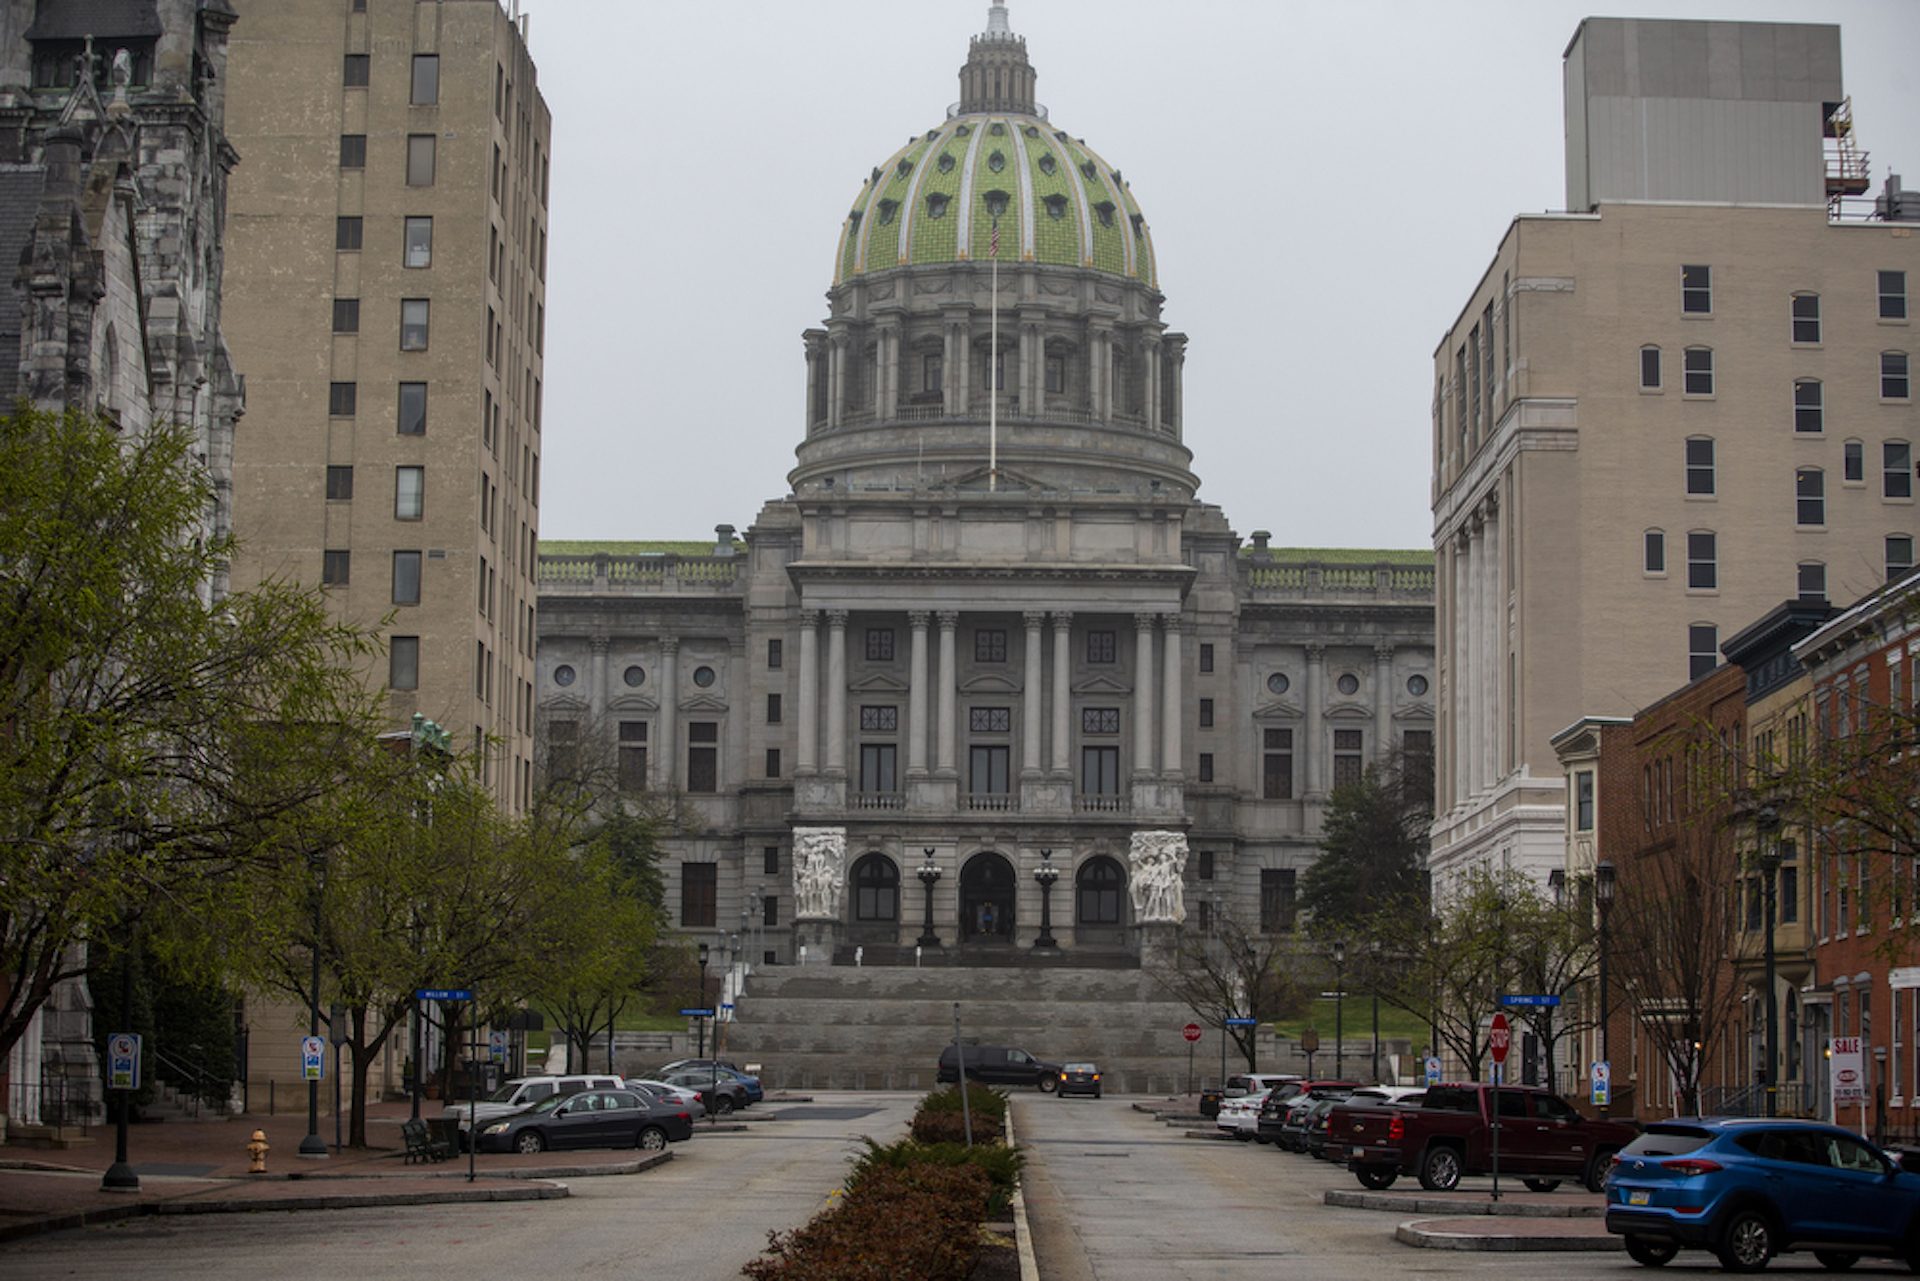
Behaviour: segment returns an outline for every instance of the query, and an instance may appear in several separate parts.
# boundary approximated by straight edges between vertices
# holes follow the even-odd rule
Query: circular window
[[[1422,675],[1416,674],[1409,677],[1406,687],[1409,694],[1417,697],[1425,694],[1429,687],[1428,679]]]
[[[702,666],[695,669],[693,676],[694,683],[701,688],[711,687],[715,683],[716,677],[715,671],[710,667]]]
[[[555,684],[563,687],[569,686],[574,682],[576,675],[575,669],[569,665],[559,665],[554,671],[553,676]]]
[[[1275,694],[1284,694],[1290,688],[1290,681],[1285,674],[1276,672],[1269,676],[1266,683],[1269,691]]]
[[[1359,688],[1358,678],[1353,673],[1341,674],[1337,681],[1337,688],[1342,695],[1351,695],[1356,694]]]
[[[637,665],[627,666],[623,674],[624,683],[631,687],[638,687],[644,684],[646,677],[643,667]]]

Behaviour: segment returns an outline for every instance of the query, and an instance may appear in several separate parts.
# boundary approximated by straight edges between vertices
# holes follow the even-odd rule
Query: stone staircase
[[[768,1088],[929,1089],[934,1081],[940,1050],[954,1039],[954,1002],[959,1002],[964,1040],[1016,1046],[1046,1061],[1090,1060],[1099,1065],[1112,1092],[1172,1093],[1184,1087],[1189,1059],[1181,1028],[1194,1017],[1186,1005],[1169,998],[1144,971],[1123,965],[1010,964],[1001,966],[879,965],[870,949],[866,964],[767,968],[756,971],[748,981],[726,1034],[726,1058],[759,1064]]]

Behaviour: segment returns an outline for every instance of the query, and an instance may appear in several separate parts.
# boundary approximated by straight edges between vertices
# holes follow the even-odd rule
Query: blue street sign
[[[1224,1020],[1225,1026],[1232,1027],[1239,1027],[1256,1026],[1258,1019],[1243,1017],[1236,1018],[1228,1018]]]
[[[678,1012],[682,1017],[697,1018],[714,1018],[715,1011],[711,1008],[683,1008]]]
[[[420,1000],[445,1001],[471,1001],[473,992],[468,989],[441,989],[423,988],[415,990],[415,997]]]
[[[1561,1005],[1561,997],[1553,994],[1507,994],[1499,997],[1499,1005],[1508,1006],[1552,1007]]]

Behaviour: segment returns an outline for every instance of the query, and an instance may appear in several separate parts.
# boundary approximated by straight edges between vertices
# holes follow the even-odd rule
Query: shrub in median
[[[967,1087],[966,1102],[976,1122],[983,1115],[991,1117],[998,1128],[1007,1111],[1008,1099],[1006,1094],[976,1083],[969,1083]],[[925,1096],[917,1108],[920,1114],[945,1114],[962,1115],[963,1110],[959,1088],[955,1086],[936,1090]]]
[[[929,1111],[924,1109],[916,1113],[909,1126],[913,1140],[928,1144],[942,1143],[965,1144],[967,1136],[966,1118],[959,1111]],[[976,1111],[971,1116],[973,1144],[999,1144],[1004,1137],[1004,1123],[1001,1119]]]
[[[857,1189],[877,1170],[901,1170],[928,1166],[959,1167],[970,1166],[983,1172],[991,1183],[990,1211],[997,1216],[1010,1203],[1024,1160],[1022,1152],[1001,1143],[978,1143],[970,1148],[958,1142],[926,1143],[909,1139],[882,1146],[866,1138],[867,1151],[856,1159],[848,1184],[850,1192]]]
[[[897,1281],[910,1277],[926,1281],[965,1281],[980,1250],[980,1226],[986,1215],[992,1181],[984,1171],[972,1165],[914,1162],[898,1166],[867,1166],[851,1183],[840,1204],[790,1233],[769,1233],[768,1256],[746,1264],[744,1275],[756,1281]]]

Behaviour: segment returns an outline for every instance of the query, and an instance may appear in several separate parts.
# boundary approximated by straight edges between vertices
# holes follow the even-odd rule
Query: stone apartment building
[[[1915,412],[1911,286],[1920,276],[1914,200],[1891,179],[1873,211],[1850,204],[1868,185],[1840,75],[1839,29],[1829,26],[1592,18],[1582,23],[1566,53],[1567,212],[1517,216],[1435,351],[1432,427],[1436,589],[1438,792],[1430,867],[1441,884],[1473,863],[1494,862],[1540,875],[1567,865],[1569,796],[1553,740],[1584,717],[1626,716],[1717,663],[1722,640],[1784,598],[1804,595],[1850,599],[1913,564]]]

